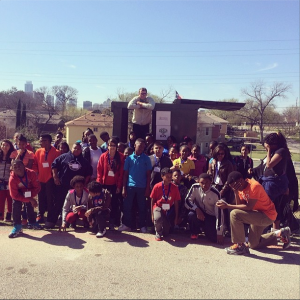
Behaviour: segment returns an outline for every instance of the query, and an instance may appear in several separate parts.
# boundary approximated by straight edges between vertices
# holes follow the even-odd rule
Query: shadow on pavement
[[[108,231],[106,235],[105,236],[105,241],[108,242],[122,243],[126,242],[130,245],[134,247],[149,247],[149,243],[148,241],[138,237],[134,235],[128,234],[125,232],[112,231]]]
[[[86,242],[86,241],[83,240],[74,236],[74,235],[67,232],[65,232],[51,231],[50,233],[45,235],[41,237],[37,237],[26,234],[28,233],[23,233],[20,237],[20,238],[24,237],[33,240],[41,242],[44,242],[51,245],[58,246],[66,246],[73,249],[83,249]]]

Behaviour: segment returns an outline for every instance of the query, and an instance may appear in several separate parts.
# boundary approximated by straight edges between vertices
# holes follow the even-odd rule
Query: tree
[[[36,94],[36,96],[42,104],[42,109],[46,111],[48,115],[48,119],[45,123],[47,124],[56,113],[57,115],[57,111],[55,108],[54,101],[54,97],[51,92],[51,91],[52,90],[45,86],[43,86],[35,90]]]
[[[22,129],[24,127],[26,127],[26,116],[27,118],[26,113],[26,105],[24,102],[22,106],[21,121],[21,125]]]
[[[77,98],[78,90],[72,87],[65,85],[61,85],[63,86],[53,86],[52,88],[52,92],[56,97],[56,102],[57,100],[55,107],[57,107],[57,109],[60,109],[62,115],[64,115],[67,107],[67,104],[72,104],[77,101]]]
[[[224,110],[212,109],[213,110],[208,110],[211,114],[223,119],[227,121],[232,125],[240,125],[241,123],[241,118],[237,116],[237,111],[228,111]],[[230,102],[237,103],[238,101],[238,99],[232,98],[228,99],[224,99],[220,101],[225,102]]]
[[[19,99],[18,101],[16,113],[16,131],[20,130],[21,126],[21,100]]]
[[[250,88],[242,89],[242,95],[246,97],[246,100],[252,100],[251,104],[253,105],[247,109],[255,111],[258,115],[258,123],[260,130],[260,140],[262,143],[263,139],[264,125],[266,121],[266,113],[268,107],[275,107],[273,102],[278,99],[282,98],[282,99],[286,98],[286,93],[291,90],[291,85],[287,85],[281,82],[275,82],[272,86],[268,86],[262,81],[258,81],[251,84]]]

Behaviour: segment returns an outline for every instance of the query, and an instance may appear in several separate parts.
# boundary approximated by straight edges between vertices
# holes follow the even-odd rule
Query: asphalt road
[[[186,233],[173,234],[166,241],[156,242],[153,234],[108,232],[106,237],[99,239],[85,231],[75,232],[71,229],[66,233],[60,233],[56,230],[50,231],[39,231],[25,230],[23,235],[14,239],[7,238],[12,226],[4,226],[0,224],[1,264],[0,298],[5,299],[127,299],[233,299],[299,299],[299,267],[300,263],[299,246],[294,238],[291,248],[284,250],[279,246],[257,251],[251,250],[250,256],[231,256],[226,254],[223,248],[230,245],[230,240],[226,239],[224,247],[211,244],[202,236],[196,241],[191,241]]]

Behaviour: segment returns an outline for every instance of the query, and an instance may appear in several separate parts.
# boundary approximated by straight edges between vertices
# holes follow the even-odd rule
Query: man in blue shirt
[[[124,198],[123,209],[123,217],[122,224],[118,230],[121,231],[129,231],[132,229],[128,226],[131,222],[131,217],[133,201],[136,195],[137,200],[139,220],[139,226],[142,233],[147,233],[146,224],[146,214],[147,210],[146,203],[146,197],[149,197],[150,193],[150,185],[151,173],[152,167],[150,159],[144,152],[145,146],[145,141],[142,139],[137,139],[134,145],[135,149],[134,153],[126,158],[124,168],[123,183],[123,187],[122,194]]]

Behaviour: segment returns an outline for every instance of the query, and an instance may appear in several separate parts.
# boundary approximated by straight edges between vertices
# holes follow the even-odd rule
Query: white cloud
[[[76,69],[76,66],[72,64],[68,65],[69,68]]]
[[[278,63],[275,63],[271,64],[264,68],[257,70],[257,72],[260,72],[273,69],[277,67],[278,67]]]

